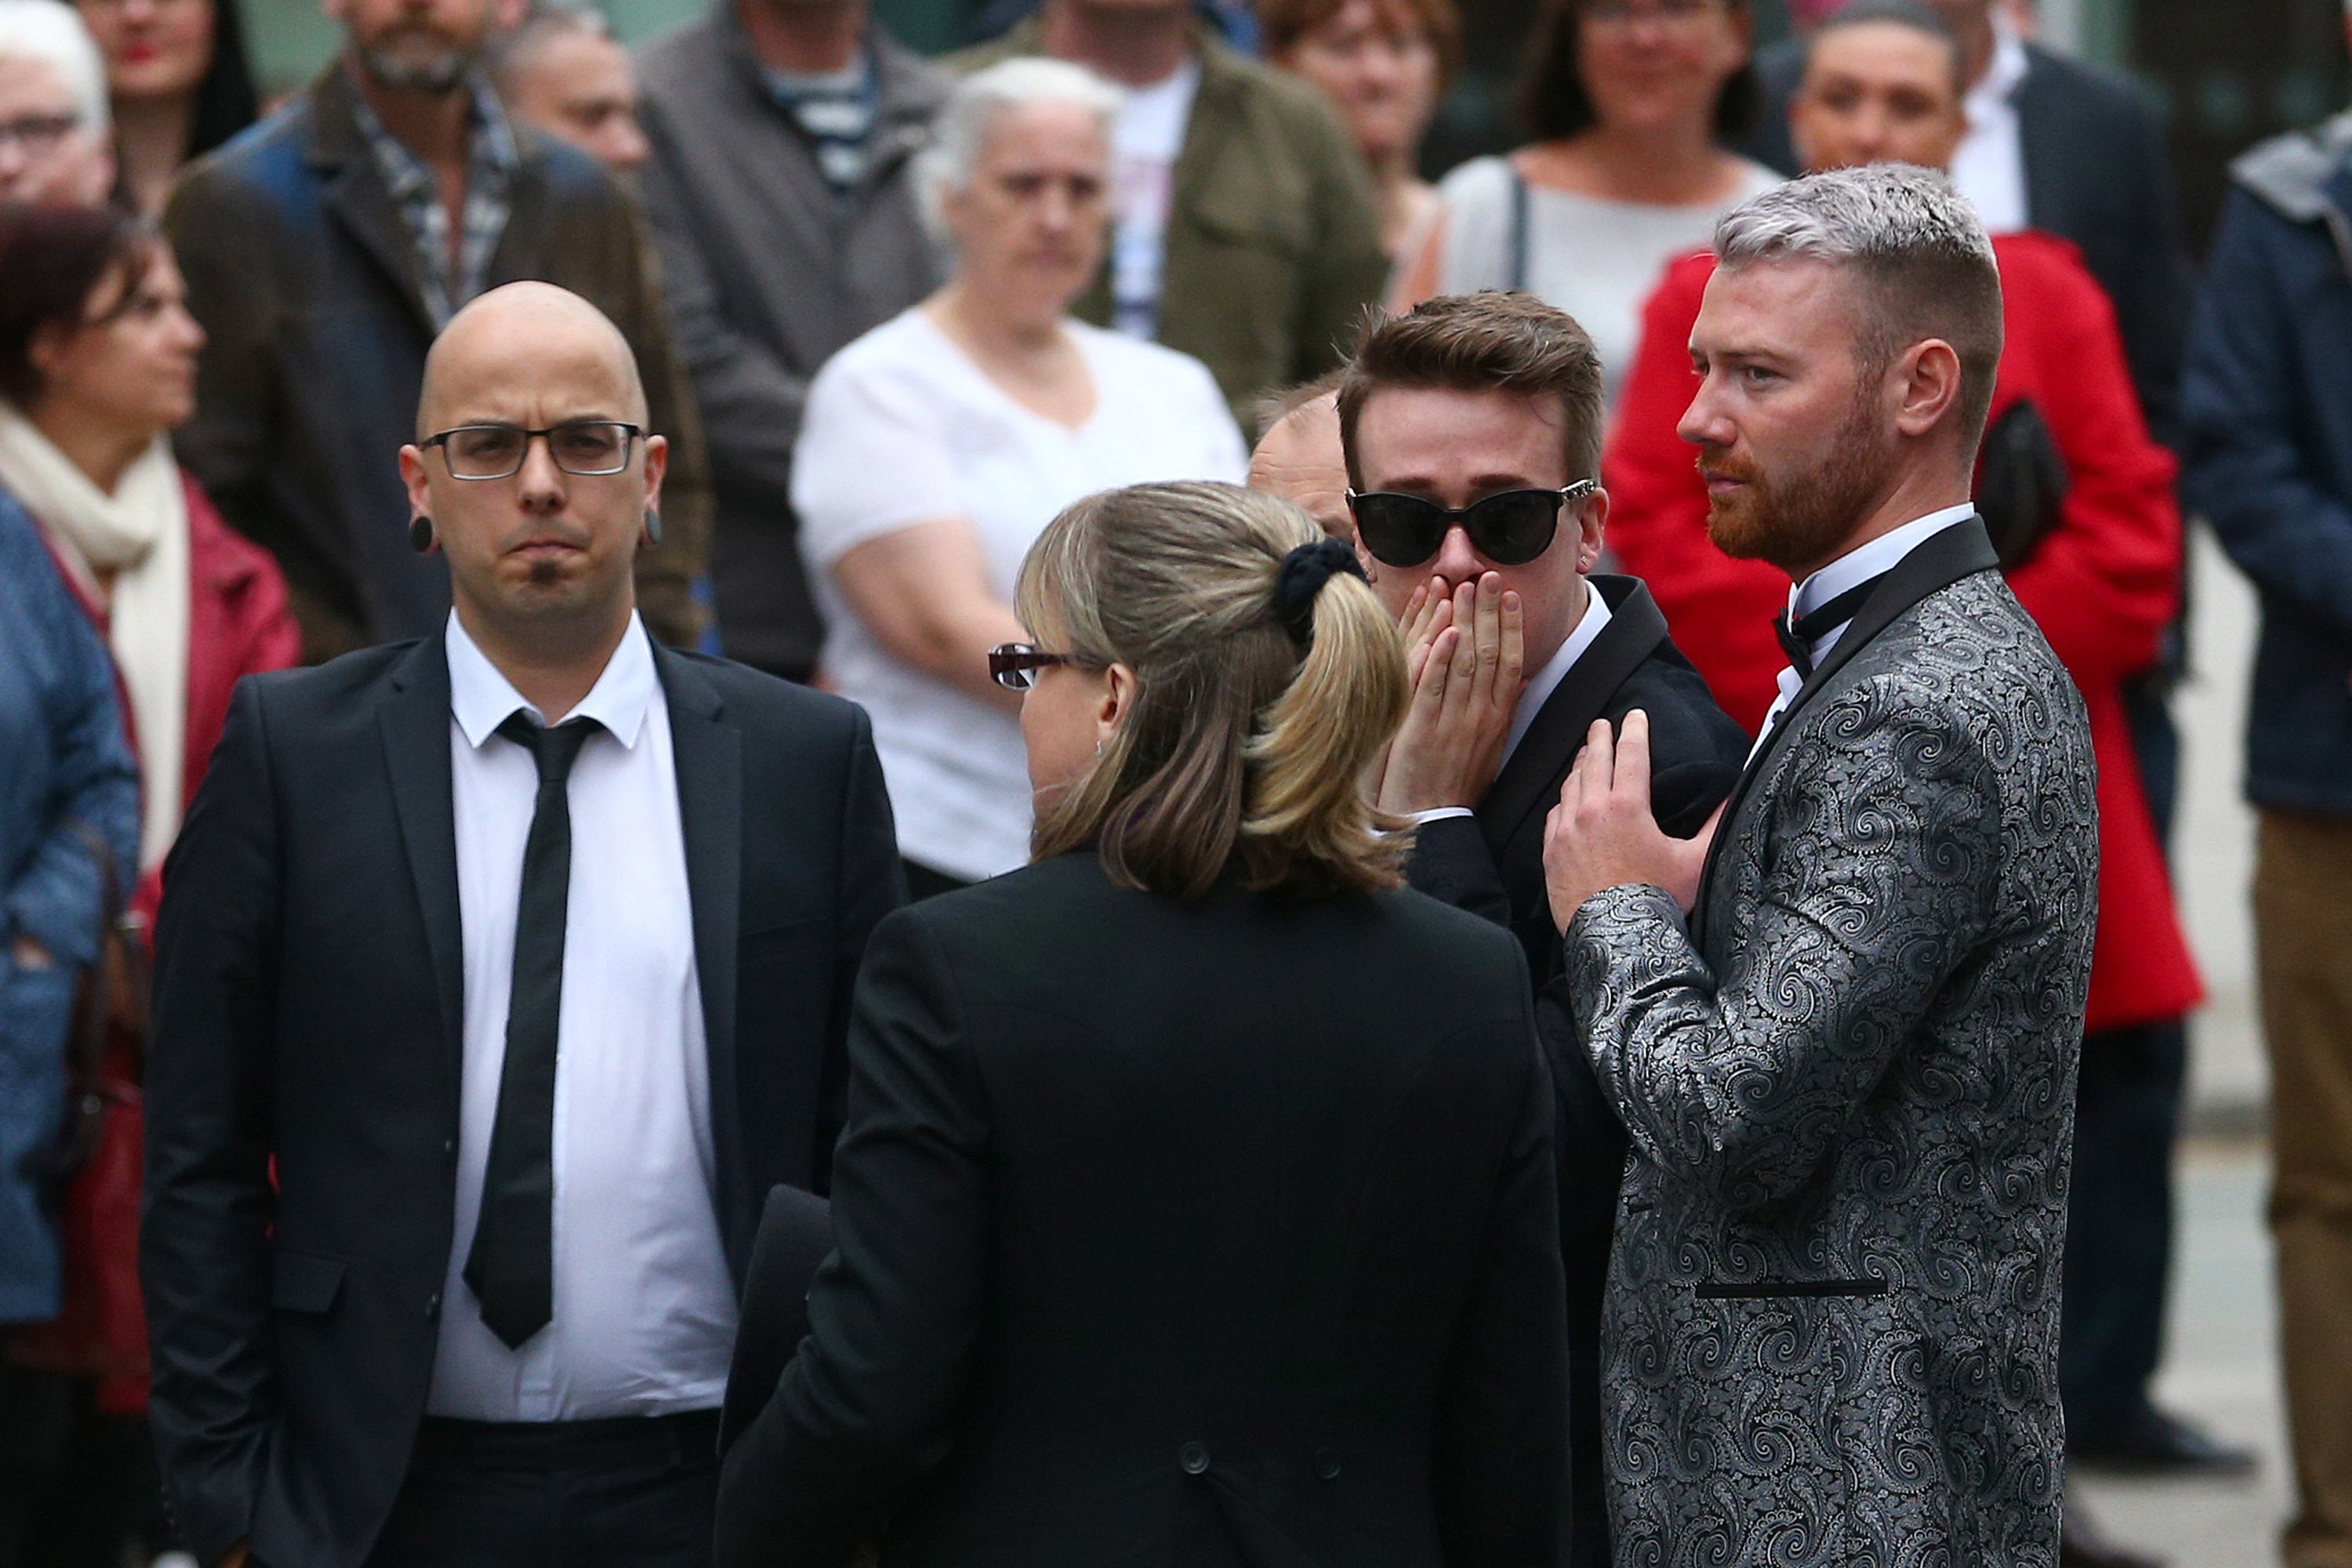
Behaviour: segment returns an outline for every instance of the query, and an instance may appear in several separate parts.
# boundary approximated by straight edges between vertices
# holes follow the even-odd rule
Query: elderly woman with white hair
[[[53,0],[0,0],[0,204],[90,205],[105,200],[115,176],[107,79],[101,54],[74,8]]]
[[[1025,638],[1011,604],[1014,577],[1027,548],[1063,507],[1099,489],[1160,479],[1241,479],[1247,457],[1211,374],[1194,359],[1072,320],[1069,306],[1094,279],[1105,252],[1111,174],[1108,133],[1122,95],[1081,68],[1045,59],[1014,59],[965,79],[945,106],[918,180],[927,216],[950,255],[949,281],[930,298],[845,346],[814,378],[795,456],[793,500],[827,627],[822,662],[827,683],[867,708],[892,796],[911,889],[919,897],[1012,869],[1027,859],[1032,815],[1016,697],[991,680],[988,649]]]

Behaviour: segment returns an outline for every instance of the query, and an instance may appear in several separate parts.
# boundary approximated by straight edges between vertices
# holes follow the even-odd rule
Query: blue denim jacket
[[[77,978],[97,952],[100,872],[68,823],[77,819],[100,832],[111,846],[125,886],[135,874],[140,818],[138,786],[108,654],[21,505],[0,489],[0,1323],[45,1321],[59,1311],[58,1243],[41,1167],[54,1143],[63,1107],[63,1061]],[[28,937],[49,955],[45,965],[19,965],[16,950]]]
[[[2352,815],[2352,113],[2314,130],[2271,140],[2239,159],[2195,317],[2184,382],[2184,499],[2210,520],[2221,543],[2259,591],[2263,613],[2250,711],[2246,795],[2260,806]]]

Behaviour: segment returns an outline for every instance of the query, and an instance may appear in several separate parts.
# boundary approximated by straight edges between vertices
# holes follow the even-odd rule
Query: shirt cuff
[[[1451,805],[1409,814],[1406,818],[1412,825],[1416,826],[1441,820],[1460,817],[1472,817],[1475,814],[1472,808],[1465,806]]]

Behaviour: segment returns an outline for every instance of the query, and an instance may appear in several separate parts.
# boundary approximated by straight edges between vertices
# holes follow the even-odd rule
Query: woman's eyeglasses
[[[988,653],[990,674],[996,683],[1010,690],[1025,692],[1034,686],[1037,673],[1040,669],[1071,662],[1069,655],[1049,652],[1029,644],[1013,643],[994,647]]]
[[[503,424],[466,425],[433,435],[419,443],[420,447],[440,447],[452,478],[468,480],[503,479],[519,473],[533,439],[544,438],[557,468],[576,477],[602,477],[624,472],[629,465],[635,441],[644,433],[636,425],[613,421],[578,420],[536,430]]]
[[[1422,497],[1394,492],[1346,493],[1364,548],[1380,563],[1395,567],[1413,567],[1431,561],[1439,552],[1451,527],[1461,526],[1475,550],[1488,562],[1504,566],[1525,564],[1541,555],[1552,544],[1563,507],[1597,491],[1597,482],[1588,478],[1559,489],[1528,489],[1499,492],[1460,509],[1448,509]]]

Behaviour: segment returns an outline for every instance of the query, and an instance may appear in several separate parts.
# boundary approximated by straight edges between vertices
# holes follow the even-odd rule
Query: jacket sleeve
[[[714,495],[701,424],[685,369],[673,344],[653,235],[635,200],[617,195],[608,213],[615,273],[623,281],[624,306],[615,316],[635,355],[643,377],[652,428],[668,438],[668,463],[661,500],[662,540],[636,556],[635,576],[639,606],[649,629],[667,645],[688,647],[698,645],[706,617],[693,593],[693,584],[707,570]]]
[[[1507,929],[1513,923],[1510,904],[1498,868],[1475,816],[1464,815],[1440,818],[1422,824],[1414,831],[1413,846],[1406,869],[1408,884],[1417,890]]]
[[[764,344],[736,328],[727,318],[695,218],[692,185],[676,173],[681,155],[669,142],[658,105],[648,105],[646,130],[654,150],[643,171],[645,200],[655,235],[671,327],[695,395],[714,475],[730,490],[766,498],[766,510],[781,520],[788,511],[793,454],[809,390],[809,378],[791,372]]]
[[[1381,246],[1376,197],[1360,157],[1332,115],[1318,107],[1300,122],[1307,144],[1302,153],[1316,173],[1319,221],[1297,325],[1291,374],[1294,384],[1312,380],[1341,363],[1352,350],[1366,313],[1378,304],[1387,281],[1390,264]]]
[[[250,1533],[279,1405],[271,1342],[269,1237],[276,1207],[269,1171],[269,1067],[274,1047],[274,995],[281,918],[277,802],[260,689],[250,680],[240,683],[212,764],[169,858],[157,937],[152,1031],[145,1084],[146,1194],[141,1236],[141,1269],[152,1357],[151,1418],[166,1497],[191,1548],[207,1561]]]
[[[2001,850],[2000,800],[1988,760],[1963,731],[1869,683],[1834,700],[1839,745],[1804,747],[1773,806],[1774,847],[1753,916],[1718,975],[1695,948],[1673,897],[1655,886],[1621,885],[1594,895],[1577,911],[1565,937],[1569,992],[1600,1081],[1644,1158],[1741,1210],[1771,1202],[1801,1187],[1914,1031],[1949,974],[1987,930]],[[1881,841],[1867,852],[1855,842],[1857,824]]]
[[[830,1163],[845,1115],[847,1067],[846,1047],[856,982],[873,932],[883,918],[907,901],[903,865],[897,848],[893,815],[866,712],[854,708],[853,739],[844,801],[836,907],[840,911],[834,988],[835,1003],[828,1027],[821,1120],[818,1133],[815,1192],[828,1192]]]
[[[2209,518],[2224,550],[2263,594],[2352,635],[2352,517],[2336,483],[2315,470],[2304,432],[2315,417],[2304,405],[2296,362],[2305,331],[2273,266],[2271,249],[2288,225],[2250,194],[2234,189],[2228,198],[2196,316],[2183,387],[2188,500]]]
[[[1565,1290],[1557,1223],[1553,1144],[1554,1097],[1541,1050],[1521,1047],[1525,1086],[1486,1221],[1480,1256],[1449,1356],[1438,1409],[1431,1468],[1445,1562],[1522,1568],[1559,1561],[1570,1471]],[[1533,1036],[1531,1018],[1517,1031],[1523,1041]]]
[[[26,584],[28,605],[46,624],[32,627],[11,627],[6,635],[36,637],[53,653],[58,679],[52,715],[58,732],[47,800],[48,826],[21,866],[12,867],[0,905],[5,937],[31,936],[62,966],[80,969],[98,959],[101,870],[72,822],[92,830],[108,845],[115,860],[119,898],[130,895],[138,860],[140,823],[139,784],[128,744],[111,663],[93,627],[34,544],[17,566],[46,574]],[[0,947],[0,973],[5,973],[6,952]]]
[[[839,1567],[880,1528],[890,1507],[948,1456],[953,1418],[981,1328],[989,1219],[988,1125],[949,965],[913,907],[889,917],[875,931],[850,1036],[849,1123],[834,1166],[833,1209],[836,1250],[819,1270],[808,1300],[811,1330],[766,1407],[724,1458],[716,1524],[716,1561],[723,1568]]]
[[[1688,343],[1712,261],[1696,257],[1673,265],[1644,307],[1639,351],[1626,379],[1603,458],[1603,478],[1611,500],[1606,539],[1628,572],[1644,580],[1667,620],[1676,645],[1698,669],[1719,704],[1744,731],[1754,734],[1776,693],[1775,676],[1784,662],[1770,629],[1770,618],[1786,601],[1788,578],[1762,562],[1734,560],[1716,547],[1707,535],[1707,496],[1695,467],[1697,448],[1681,439],[1676,430],[1699,385],[1689,359]]]
[[[2043,331],[2026,391],[2044,417],[2071,479],[2057,526],[2008,581],[2080,687],[2110,684],[2145,669],[2157,658],[2158,639],[2177,606],[2182,552],[2181,523],[2174,489],[2176,461],[2152,438],[2142,418],[2112,308],[2099,286],[2069,256],[2064,266],[2034,269],[2038,298],[2026,301]]]
[[[173,451],[231,525],[250,540],[285,540],[298,531],[274,501],[268,481],[278,394],[274,318],[281,293],[264,269],[278,247],[269,243],[273,226],[243,188],[208,163],[199,163],[183,175],[173,189],[162,221],[185,281],[187,309],[205,330],[193,417],[173,433]]]

